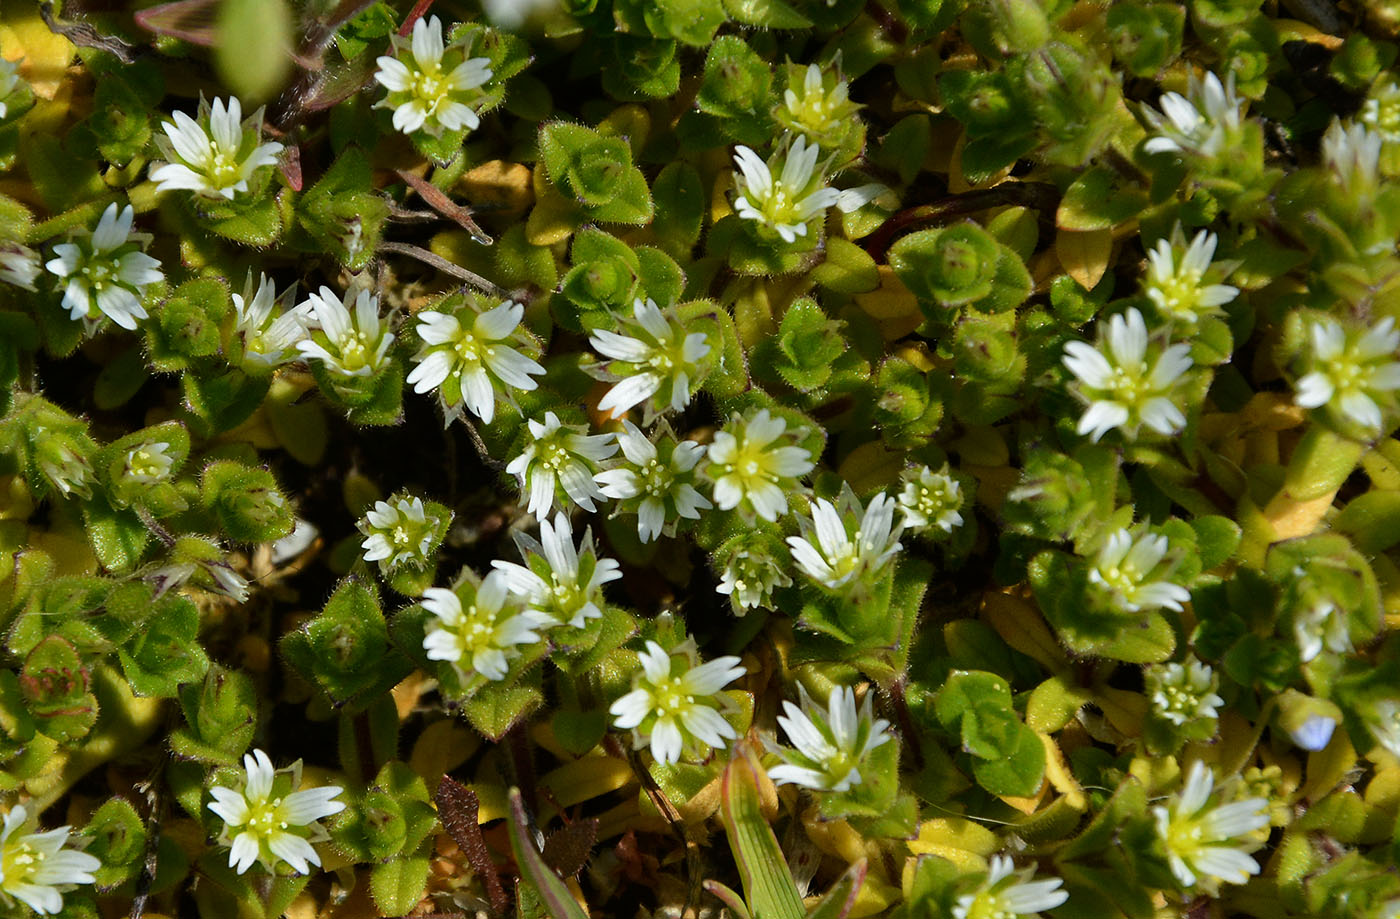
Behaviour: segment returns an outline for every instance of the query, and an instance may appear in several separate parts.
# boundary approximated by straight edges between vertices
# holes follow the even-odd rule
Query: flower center
[[[1161,293],[1163,307],[1176,318],[1188,321],[1195,321],[1200,299],[1200,273],[1195,271],[1185,271],[1159,282],[1155,287]]]
[[[346,370],[356,370],[368,365],[370,354],[370,341],[365,332],[351,330],[346,332],[336,343],[341,354],[341,362]]]
[[[41,868],[46,858],[45,853],[33,847],[27,842],[21,842],[7,847],[0,862],[0,878],[6,887],[12,889],[24,884]]]
[[[239,164],[236,159],[236,151],[228,151],[220,148],[216,148],[209,159],[205,172],[212,185],[217,189],[227,188],[238,183],[241,179]]]
[[[652,695],[655,703],[655,712],[659,717],[668,714],[677,714],[694,705],[695,697],[686,691],[680,679],[670,677],[666,677],[655,684],[655,688]]]
[[[474,604],[466,610],[457,630],[456,637],[461,650],[465,653],[490,646],[494,638],[495,626],[495,616]]]
[[[1005,905],[997,894],[990,892],[982,892],[976,896],[967,911],[967,919],[1017,919],[1021,914]]]
[[[674,482],[674,475],[668,467],[664,466],[656,459],[652,459],[643,467],[642,474],[645,482],[644,490],[647,495],[655,498],[662,499],[669,495]]]
[[[281,813],[282,798],[278,798],[256,802],[249,802],[249,817],[246,824],[248,830],[259,836],[270,836],[279,831],[286,830],[289,825]]]

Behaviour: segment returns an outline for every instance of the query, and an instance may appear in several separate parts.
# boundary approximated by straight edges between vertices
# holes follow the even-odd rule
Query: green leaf
[[[203,677],[209,666],[209,661],[198,640],[200,620],[198,608],[189,599],[179,596],[167,595],[156,604],[146,628],[139,631],[134,640],[117,651],[125,675],[136,696],[176,697],[180,684],[195,682]]]
[[[214,60],[222,81],[248,105],[271,98],[284,82],[291,68],[290,50],[293,40],[293,16],[285,0],[224,0],[219,6],[214,47]]]
[[[724,7],[732,19],[746,25],[772,29],[805,29],[812,25],[812,21],[783,0],[724,0]]]
[[[462,704],[462,712],[469,722],[489,740],[497,742],[520,720],[544,701],[543,693],[537,684],[539,668],[517,683],[489,682]]]
[[[854,907],[867,873],[867,863],[865,858],[860,858],[849,867],[822,898],[807,914],[806,919],[845,919]]]
[[[209,668],[202,683],[182,686],[177,693],[187,726],[171,732],[171,748],[180,756],[223,765],[233,765],[251,741],[256,724],[257,694],[250,676],[240,671],[233,671],[214,665]]]
[[[235,542],[256,543],[273,541],[289,534],[294,524],[291,508],[268,469],[247,466],[233,461],[216,461],[205,468],[201,480],[201,504],[216,516],[224,532]]]
[[[696,98],[696,105],[702,111],[721,118],[732,118],[765,114],[771,106],[770,100],[773,76],[770,66],[747,42],[736,36],[725,35],[711,44],[705,61],[703,78]]]
[[[803,919],[806,912],[776,837],[760,811],[756,760],[743,742],[736,745],[721,779],[721,817],[742,882],[746,902],[752,915],[766,919]]]
[[[656,206],[656,215],[650,228],[661,247],[677,259],[687,257],[699,239],[705,208],[705,192],[699,174],[693,166],[683,161],[675,161],[663,168],[652,185],[652,192]]]
[[[130,571],[139,562],[150,537],[149,531],[137,515],[130,511],[114,509],[103,495],[98,494],[84,503],[83,510],[88,536],[98,560],[106,570],[117,572]]]
[[[21,694],[35,722],[38,731],[62,743],[73,741],[86,735],[98,719],[98,701],[90,689],[91,676],[72,644],[60,636],[49,636],[38,643],[26,657],[19,676]]]
[[[873,258],[863,249],[847,240],[837,237],[829,237],[826,242],[826,259],[812,269],[811,278],[819,285],[835,292],[845,294],[863,293],[877,289],[879,285],[878,268]]]
[[[1146,190],[1125,180],[1121,173],[1103,166],[1094,166],[1079,175],[1066,191],[1060,203],[1055,219],[1059,228],[1074,231],[1110,229],[1135,217],[1148,206],[1148,196]]]
[[[1196,536],[1201,571],[1209,571],[1224,563],[1232,557],[1241,540],[1242,532],[1240,526],[1228,518],[1220,516],[1206,516],[1191,520],[1190,525]],[[1346,529],[1339,525],[1339,529]]]
[[[101,890],[109,890],[134,877],[143,868],[147,833],[144,823],[132,805],[123,798],[110,798],[98,809],[81,833],[92,840],[85,849],[86,853],[99,859],[101,865],[94,873],[96,886]]]
[[[1001,745],[996,758],[975,760],[973,764],[973,774],[978,784],[990,793],[999,795],[1030,796],[1038,790],[1043,782],[1046,763],[1045,748],[1035,732],[1017,723],[1013,743]]]
[[[187,369],[192,360],[218,354],[221,345],[220,326],[232,310],[232,301],[226,284],[220,279],[200,278],[181,284],[145,324],[148,354],[152,364],[157,370],[176,371]]]
[[[384,916],[400,916],[408,914],[422,898],[426,889],[431,860],[424,855],[394,858],[376,865],[371,869],[370,888],[375,904]]]
[[[374,585],[351,576],[342,582],[319,615],[282,639],[281,647],[290,662],[313,682],[338,706],[351,705],[351,711],[360,710],[377,695],[388,690],[411,672],[412,665],[389,644],[387,627]]]

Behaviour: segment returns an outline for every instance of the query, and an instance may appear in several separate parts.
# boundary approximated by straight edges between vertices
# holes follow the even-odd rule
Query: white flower
[[[173,464],[173,459],[167,452],[170,446],[169,442],[153,442],[133,448],[127,452],[123,478],[131,482],[143,484],[154,484],[165,480],[169,477]]]
[[[1210,800],[1215,782],[1214,772],[1202,762],[1194,761],[1182,789],[1165,805],[1152,808],[1158,835],[1164,847],[1172,872],[1185,889],[1196,888],[1213,896],[1220,882],[1242,884],[1259,871],[1260,867],[1237,840],[1269,825],[1268,800],[1253,798],[1210,806]]]
[[[903,547],[898,540],[902,526],[894,526],[895,500],[882,493],[874,497],[862,512],[860,502],[848,489],[842,493],[840,510],[826,499],[817,498],[812,508],[811,519],[799,518],[802,536],[787,537],[794,561],[805,575],[826,589],[851,594],[859,594],[865,583],[877,577]]]
[[[1339,654],[1351,651],[1353,647],[1348,628],[1346,615],[1330,599],[1320,598],[1295,615],[1293,626],[1295,638],[1299,647],[1300,661],[1306,663],[1315,659],[1325,647],[1328,651]]]
[[[1216,234],[1200,230],[1181,253],[1184,242],[1178,226],[1171,239],[1160,239],[1148,255],[1149,267],[1144,291],[1166,318],[1193,326],[1200,318],[1220,312],[1219,307],[1234,300],[1239,293],[1238,288],[1228,285],[1203,282],[1211,267],[1217,244]]]
[[[698,651],[693,639],[688,639],[668,652],[652,640],[639,655],[642,670],[633,677],[633,690],[615,701],[609,709],[617,728],[633,731],[635,748],[639,749],[648,744],[657,763],[670,764],[678,762],[684,750],[694,750],[697,743],[713,748],[724,748],[726,740],[737,738],[737,732],[721,715],[719,708],[727,708],[733,703],[717,693],[746,672],[737,656],[724,656],[704,664],[699,663]]]
[[[770,606],[773,602],[773,591],[780,587],[788,587],[793,582],[777,561],[777,556],[783,546],[777,537],[762,530],[750,530],[737,535],[721,548],[717,558],[725,559],[715,593],[727,595],[735,616],[741,616],[751,609]]]
[[[561,510],[552,522],[543,518],[540,523],[540,538],[538,542],[520,534],[517,539],[525,565],[498,560],[491,563],[502,574],[510,591],[524,599],[528,611],[539,615],[541,624],[566,625],[581,629],[589,619],[601,618],[602,584],[621,578],[620,568],[616,560],[598,557],[590,530],[586,532],[579,546],[575,548],[573,533],[568,517]]]
[[[11,60],[0,58],[0,119],[6,118],[9,113],[9,104],[11,96],[26,85],[22,78],[18,74],[18,68],[22,59]]]
[[[256,860],[271,872],[277,861],[284,861],[300,874],[308,874],[311,866],[320,866],[320,857],[310,843],[328,840],[328,834],[317,821],[345,810],[346,803],[334,800],[343,790],[334,786],[297,790],[301,780],[301,761],[287,769],[290,778],[279,779],[266,752],[256,749],[243,757],[245,776],[242,789],[236,790],[216,785],[209,790],[215,801],[207,808],[225,822],[217,842],[230,847],[229,865],[242,875]]]
[[[1068,900],[1068,893],[1061,889],[1063,881],[1057,878],[1034,881],[1035,867],[1028,867],[1017,872],[1011,859],[1001,855],[995,855],[990,858],[987,877],[975,892],[959,896],[952,912],[954,919],[1014,919],[1019,916],[1033,916],[1061,905]]]
[[[1234,73],[1228,75],[1224,85],[1214,73],[1207,72],[1203,78],[1190,77],[1189,99],[1174,92],[1164,93],[1160,101],[1162,113],[1144,107],[1143,114],[1157,135],[1148,139],[1143,147],[1147,153],[1174,152],[1213,157],[1226,151],[1239,136],[1242,121],[1241,102],[1235,91]]]
[[[31,291],[35,290],[34,283],[41,270],[37,252],[29,247],[14,241],[0,241],[0,279],[12,285]]]
[[[330,372],[347,377],[369,376],[385,367],[387,353],[395,337],[380,319],[378,298],[361,289],[356,297],[353,314],[347,307],[346,303],[328,287],[322,286],[318,294],[311,294],[298,308],[308,308],[314,334],[297,342],[296,347],[304,359],[321,361]]]
[[[720,510],[732,510],[743,506],[741,513],[755,513],[759,517],[772,523],[787,511],[789,494],[797,489],[797,480],[815,467],[810,450],[790,442],[800,439],[800,432],[788,431],[785,419],[771,415],[766,408],[745,417],[734,415],[726,428],[716,433],[708,451],[709,466],[706,471],[714,484],[713,497]]]
[[[298,343],[309,337],[308,326],[312,321],[310,303],[304,303],[293,309],[283,311],[274,317],[273,310],[277,300],[272,281],[264,274],[260,274],[255,292],[252,287],[251,271],[242,294],[232,293],[232,300],[235,312],[235,333],[242,339],[242,363],[258,368],[274,368],[292,359],[296,353]],[[294,289],[290,289],[283,296],[294,300]]]
[[[1171,344],[1149,360],[1150,344],[1144,319],[1138,309],[1130,308],[1124,313],[1109,318],[1106,333],[1101,327],[1098,347],[1077,341],[1066,344],[1063,363],[1077,379],[1076,394],[1089,406],[1078,422],[1077,433],[1090,435],[1095,443],[1112,428],[1120,428],[1129,439],[1135,438],[1142,424],[1161,434],[1170,436],[1185,428],[1186,418],[1172,396],[1192,362],[1189,344],[1183,343]]]
[[[509,594],[507,576],[496,570],[478,583],[474,577],[465,578],[455,589],[429,588],[423,593],[422,606],[435,617],[427,622],[423,646],[429,660],[450,661],[464,683],[472,671],[491,681],[503,680],[508,672],[510,660],[518,656],[516,646],[532,644],[541,640],[536,628],[550,624],[549,618],[531,610],[519,612],[505,605]]]
[[[25,806],[17,805],[5,814],[0,835],[0,901],[8,909],[13,909],[13,899],[19,900],[41,915],[53,915],[63,909],[63,893],[78,885],[95,883],[93,872],[102,867],[99,858],[64,846],[70,837],[71,827],[63,826],[48,831],[24,834],[18,833],[29,817]]]
[[[391,501],[377,501],[356,526],[366,537],[361,544],[366,562],[381,562],[381,567],[387,570],[403,565],[410,565],[421,568],[429,566],[444,523],[437,514],[429,514],[422,498],[405,496]]]
[[[700,512],[714,505],[693,487],[697,477],[696,466],[707,450],[704,446],[689,440],[679,442],[667,430],[659,444],[653,444],[631,421],[623,421],[625,431],[616,436],[625,460],[594,477],[606,497],[623,502],[614,513],[629,511],[637,513],[639,537],[643,543],[653,541],[663,532],[674,533],[678,518],[700,519]]]
[[[1215,692],[1218,682],[1212,668],[1191,657],[1185,665],[1174,662],[1149,667],[1146,672],[1148,693],[1156,714],[1178,726],[1198,720],[1213,720],[1218,718],[1218,709],[1225,701]]]
[[[419,362],[406,379],[420,395],[439,388],[444,405],[450,407],[462,403],[485,423],[493,421],[497,398],[496,381],[523,391],[535,390],[538,384],[530,375],[543,375],[546,371],[539,363],[521,353],[516,347],[525,337],[520,328],[525,306],[512,301],[507,301],[485,312],[450,313],[431,310],[418,313],[417,333],[425,343],[414,359]],[[463,327],[469,317],[471,325]]]
[[[788,701],[783,702],[784,715],[778,716],[777,721],[795,749],[771,748],[785,762],[768,770],[769,777],[777,784],[795,784],[821,791],[844,792],[862,781],[858,766],[868,753],[891,739],[888,720],[873,718],[873,693],[867,693],[858,711],[854,691],[849,687],[834,687],[829,696],[826,711],[822,710],[799,684],[801,707]]]
[[[1301,723],[1289,731],[1290,740],[1301,749],[1311,752],[1321,751],[1329,745],[1338,722],[1335,718],[1319,713],[1312,713],[1307,715]]]
[[[70,318],[95,320],[103,314],[124,329],[135,330],[138,320],[148,316],[141,301],[147,287],[163,280],[159,261],[139,250],[151,238],[146,234],[132,233],[134,213],[130,204],[119,210],[115,202],[106,208],[92,234],[53,246],[54,258],[45,263],[47,270],[58,277],[65,288],[63,306],[70,310]]]
[[[409,135],[421,129],[436,138],[442,131],[475,130],[480,119],[468,103],[477,100],[481,94],[475,91],[490,79],[492,72],[488,58],[466,58],[466,51],[456,44],[444,47],[441,22],[436,15],[415,22],[409,48],[403,48],[395,37],[395,56],[379,56],[375,80],[388,90],[388,95],[375,106],[392,108],[394,129]]]
[[[1383,137],[1360,123],[1345,123],[1335,118],[1321,139],[1321,160],[1348,191],[1355,193],[1362,200],[1368,199],[1377,190],[1379,181],[1379,161],[1383,144]]]
[[[1311,371],[1297,381],[1296,404],[1306,408],[1328,407],[1373,434],[1380,434],[1384,416],[1377,400],[1394,401],[1388,394],[1400,388],[1400,360],[1396,360],[1400,347],[1400,333],[1391,317],[1386,317],[1369,329],[1349,332],[1331,318],[1315,322],[1311,327],[1312,351],[1310,358]]]
[[[734,207],[740,218],[752,220],[773,231],[786,243],[794,243],[797,237],[806,237],[809,223],[834,205],[847,212],[855,210],[879,194],[883,187],[871,185],[842,192],[825,185],[824,177],[816,168],[821,149],[815,145],[809,145],[805,137],[799,135],[782,156],[782,167],[778,169],[778,156],[767,164],[749,147],[740,145],[735,148],[734,161],[739,171],[736,181],[738,192]]]
[[[950,476],[946,463],[940,471],[935,472],[927,466],[920,466],[905,473],[905,483],[898,499],[905,529],[915,531],[936,527],[947,533],[965,522],[959,511],[963,503],[959,483]]]
[[[1392,79],[1383,83],[1377,82],[1371,89],[1358,117],[1361,123],[1377,134],[1387,143],[1400,142],[1400,86]]]
[[[1386,699],[1372,704],[1366,723],[1377,742],[1394,756],[1400,757],[1400,701]]]
[[[216,98],[211,107],[201,98],[198,121],[182,112],[174,112],[174,121],[162,124],[165,137],[157,136],[156,142],[167,162],[150,170],[150,178],[157,182],[156,193],[177,189],[189,190],[200,196],[233,200],[238,194],[249,192],[249,183],[259,169],[274,165],[284,146],[277,142],[261,143],[262,108],[243,122],[240,100],[231,96],[227,102]]]
[[[556,505],[556,483],[562,486],[569,499],[590,512],[597,510],[594,501],[607,496],[595,482],[596,464],[612,456],[618,449],[613,434],[585,435],[583,425],[563,425],[553,411],[548,411],[543,424],[532,419],[527,422],[530,437],[523,453],[507,464],[506,473],[517,476],[522,492],[529,495],[528,512],[541,519]]]
[[[624,335],[601,329],[594,331],[589,340],[594,350],[613,360],[599,374],[603,379],[619,380],[599,401],[599,409],[618,419],[639,403],[660,395],[647,412],[681,411],[690,402],[692,385],[700,383],[707,368],[700,363],[713,350],[702,332],[684,333],[677,320],[669,321],[652,299],[634,301],[634,320],[623,320]]]
[[[783,123],[817,141],[828,135],[839,134],[853,121],[860,106],[849,101],[849,83],[836,75],[828,90],[822,69],[815,63],[809,63],[803,72],[795,68],[790,70],[789,85],[784,92],[784,103],[777,116]],[[803,75],[800,83],[793,79],[799,71]]]
[[[1167,537],[1158,534],[1142,533],[1136,539],[1128,529],[1121,528],[1108,535],[1088,573],[1089,581],[1107,595],[1111,605],[1117,612],[1130,613],[1166,608],[1180,613],[1191,597],[1188,589],[1171,581],[1170,574],[1174,564],[1162,565],[1167,559],[1170,546]]]
[[[560,0],[483,0],[483,10],[492,24],[501,29],[513,30],[518,28],[534,15],[555,8]]]

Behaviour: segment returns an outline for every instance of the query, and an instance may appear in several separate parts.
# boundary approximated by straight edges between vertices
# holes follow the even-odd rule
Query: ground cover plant
[[[0,37],[0,915],[238,919],[407,916],[1065,919],[1400,917],[1400,259],[1400,8],[1386,1],[1094,0],[419,0],[188,0],[148,5],[5,2]]]

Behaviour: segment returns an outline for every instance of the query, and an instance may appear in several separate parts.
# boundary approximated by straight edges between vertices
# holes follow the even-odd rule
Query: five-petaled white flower
[[[12,285],[31,291],[35,290],[34,283],[41,270],[37,251],[15,241],[0,241],[0,279]]]
[[[214,800],[207,808],[225,822],[217,842],[230,847],[229,865],[241,875],[257,860],[270,872],[278,861],[285,861],[298,874],[308,874],[311,866],[321,866],[320,856],[310,843],[324,841],[330,837],[317,821],[345,810],[345,802],[333,800],[343,792],[340,787],[330,786],[298,790],[301,780],[301,761],[285,770],[275,770],[267,754],[259,748],[243,756],[245,775],[242,789],[237,790],[216,785],[209,790]],[[289,773],[279,778],[278,771]]]
[[[1259,797],[1210,806],[1215,781],[1214,772],[1199,760],[1193,762],[1182,789],[1164,805],[1154,806],[1152,810],[1158,835],[1164,847],[1171,870],[1183,887],[1214,895],[1220,882],[1243,884],[1261,868],[1239,840],[1269,824],[1268,801]]]
[[[616,436],[625,460],[594,477],[605,495],[621,502],[614,513],[627,511],[637,513],[639,537],[643,543],[653,541],[663,532],[673,533],[679,518],[700,519],[700,511],[714,506],[694,486],[697,476],[696,466],[707,449],[693,440],[679,441],[666,429],[659,443],[654,443],[629,421],[623,421],[625,431]]]
[[[724,748],[726,740],[737,738],[737,732],[721,714],[720,708],[729,709],[733,703],[719,691],[746,672],[737,656],[724,656],[700,665],[697,646],[691,637],[668,652],[654,641],[647,641],[646,648],[639,656],[642,669],[633,678],[633,690],[615,701],[609,709],[617,728],[633,731],[635,749],[649,744],[655,761],[664,764],[677,763],[684,751],[695,752],[697,743],[713,748]]]
[[[437,515],[430,513],[421,498],[405,496],[389,501],[377,501],[356,526],[366,537],[361,544],[366,562],[379,562],[385,570],[407,565],[423,568],[432,561],[431,553],[440,536],[444,521]]]
[[[618,381],[599,402],[598,409],[618,418],[643,401],[657,397],[647,411],[648,416],[668,410],[680,412],[690,402],[692,386],[701,382],[707,368],[701,362],[713,351],[703,332],[685,333],[674,317],[669,321],[653,300],[637,298],[634,303],[634,318],[622,322],[626,335],[602,329],[594,331],[589,340],[592,348],[612,361],[594,372],[603,378]]]
[[[1110,430],[1119,427],[1127,438],[1135,438],[1142,425],[1164,435],[1172,435],[1185,427],[1186,418],[1172,396],[1192,363],[1187,343],[1176,343],[1158,351],[1150,340],[1144,319],[1138,309],[1130,308],[1123,314],[1111,316],[1106,331],[1101,328],[1097,347],[1078,341],[1066,343],[1063,362],[1076,379],[1075,393],[1089,405],[1077,424],[1078,434],[1088,434],[1095,443]]]
[[[1380,433],[1384,421],[1380,401],[1393,402],[1395,397],[1388,395],[1400,389],[1400,333],[1391,317],[1386,317],[1369,329],[1348,331],[1339,323],[1329,318],[1312,323],[1311,330],[1310,372],[1297,381],[1296,404],[1306,408],[1328,407],[1373,435]]]
[[[543,424],[531,419],[526,422],[530,437],[523,452],[507,465],[506,472],[518,478],[522,492],[529,495],[528,512],[542,519],[556,504],[556,484],[561,485],[569,499],[587,511],[596,511],[595,500],[607,497],[594,480],[598,464],[618,451],[613,434],[586,435],[583,425],[564,425],[553,411],[548,411]]]
[[[714,483],[713,495],[716,506],[722,510],[740,509],[743,514],[755,513],[764,520],[774,522],[787,511],[789,494],[798,488],[796,480],[810,472],[815,466],[810,450],[791,442],[800,439],[800,432],[788,430],[784,418],[772,416],[766,408],[745,416],[734,415],[726,427],[716,433],[708,451],[709,465],[705,471]]]
[[[949,473],[946,463],[941,470],[936,472],[926,465],[904,472],[905,483],[898,500],[905,530],[916,531],[937,527],[947,534],[964,522],[960,510],[964,501],[959,484]]]
[[[310,294],[300,307],[309,309],[310,335],[295,344],[304,359],[320,361],[332,373],[348,377],[368,377],[385,367],[388,350],[395,338],[379,315],[378,297],[363,289],[356,295],[353,314],[348,308],[345,301],[328,287],[322,286],[319,293]]]
[[[1189,83],[1189,99],[1175,92],[1166,92],[1160,99],[1162,114],[1145,106],[1142,113],[1156,134],[1145,142],[1144,149],[1147,153],[1172,152],[1214,157],[1230,148],[1239,136],[1243,118],[1240,99],[1236,93],[1234,76],[1231,72],[1224,83],[1213,73],[1207,72],[1203,78],[1192,76]]]
[[[995,855],[990,858],[987,876],[977,890],[959,897],[952,911],[953,919],[1014,919],[1021,916],[1034,916],[1044,911],[1056,908],[1068,900],[1068,893],[1061,889],[1063,881],[1057,877],[1034,881],[1035,870],[1033,866],[1015,872],[1012,859],[1002,855]]]
[[[308,326],[312,321],[310,305],[305,303],[274,315],[273,311],[278,299],[272,281],[264,274],[260,274],[256,290],[252,285],[251,271],[243,292],[231,294],[236,318],[235,331],[242,343],[242,362],[245,367],[264,370],[276,367],[295,358],[298,343],[308,337]],[[282,295],[288,299],[295,299],[294,286]]]
[[[1144,288],[1146,294],[1166,318],[1192,326],[1200,319],[1220,312],[1219,308],[1235,299],[1239,292],[1237,287],[1216,283],[1206,283],[1218,241],[1215,234],[1201,229],[1187,246],[1178,226],[1170,239],[1160,239],[1148,255],[1149,266]]]
[[[745,529],[725,542],[716,553],[714,563],[720,573],[720,582],[716,587],[716,592],[729,597],[732,611],[738,616],[744,616],[749,609],[772,606],[774,590],[793,584],[784,570],[787,558],[781,538],[773,531],[761,527]]]
[[[1149,696],[1156,714],[1178,726],[1191,722],[1218,719],[1218,709],[1225,702],[1215,691],[1219,681],[1209,666],[1192,657],[1184,664],[1172,662],[1147,668],[1146,679]]]
[[[845,792],[863,780],[858,767],[869,752],[890,740],[888,720],[873,718],[873,694],[868,691],[858,711],[853,688],[840,686],[832,688],[825,711],[813,700],[799,683],[800,707],[789,701],[783,701],[784,714],[776,719],[795,749],[769,746],[784,762],[767,770],[775,784],[795,784],[821,791]]]
[[[259,169],[275,164],[284,147],[278,142],[261,143],[262,108],[243,121],[241,103],[235,96],[226,102],[216,98],[211,106],[201,98],[198,121],[183,112],[174,113],[174,121],[162,124],[165,137],[157,136],[155,141],[168,162],[150,169],[150,178],[157,182],[156,193],[176,189],[186,189],[204,197],[232,200],[239,194],[249,192],[251,181]]]
[[[601,618],[602,584],[621,578],[620,568],[616,560],[599,557],[593,543],[591,530],[587,531],[576,549],[571,524],[566,514],[560,511],[552,522],[543,518],[540,523],[540,538],[538,542],[523,534],[516,537],[525,565],[497,559],[492,562],[493,567],[502,573],[511,592],[523,598],[528,610],[541,616],[543,623],[581,628],[589,619]]]
[[[784,103],[776,114],[782,123],[818,142],[833,135],[838,135],[852,122],[860,106],[849,101],[849,84],[835,72],[829,88],[821,67],[811,62],[804,70],[792,66],[789,71],[789,85],[784,92]],[[795,78],[798,73],[802,74],[800,83]]]
[[[894,519],[895,500],[884,493],[875,496],[863,511],[859,501],[847,488],[840,497],[840,507],[823,498],[815,499],[810,518],[798,518],[803,535],[787,537],[794,561],[805,575],[823,588],[852,595],[859,595],[868,582],[879,575],[903,547],[898,538],[903,525],[896,526]]]
[[[736,181],[738,192],[735,202],[735,210],[740,218],[754,221],[774,232],[787,244],[807,235],[809,223],[834,205],[844,212],[856,210],[883,191],[883,186],[869,185],[843,191],[825,185],[824,175],[816,168],[821,149],[801,135],[797,137],[781,156],[782,168],[777,169],[778,157],[767,163],[749,147],[741,145],[735,148],[734,161],[739,171]]]
[[[415,22],[408,49],[401,47],[398,38],[394,38],[395,56],[382,56],[377,59],[376,81],[388,90],[388,95],[375,106],[391,108],[394,129],[409,135],[421,129],[434,137],[443,131],[474,130],[479,126],[479,117],[469,104],[481,96],[477,90],[491,78],[493,72],[488,58],[467,58],[465,48],[455,43],[444,47],[441,22],[436,15]]]
[[[91,235],[55,245],[53,250],[55,257],[46,263],[47,270],[59,278],[65,289],[62,303],[70,312],[70,318],[94,320],[104,314],[123,329],[135,330],[138,320],[148,316],[141,302],[146,288],[163,280],[159,261],[140,250],[151,237],[147,234],[131,232],[135,213],[129,204],[120,210],[115,202],[106,208]]]
[[[63,907],[62,893],[82,884],[92,884],[95,880],[93,873],[101,867],[101,861],[92,855],[65,847],[70,835],[71,827],[63,826],[47,831],[23,834],[18,832],[28,820],[27,808],[17,804],[5,814],[0,832],[0,901],[8,909],[13,908],[13,898],[22,902],[42,916],[59,913]]]
[[[438,388],[444,405],[450,407],[463,404],[486,424],[493,420],[498,396],[495,381],[523,391],[533,391],[539,384],[531,377],[545,374],[545,368],[516,349],[526,338],[520,329],[524,306],[511,300],[484,312],[427,310],[418,314],[417,333],[425,344],[414,359],[419,362],[406,379],[420,395]]]
[[[1170,543],[1164,535],[1143,532],[1136,537],[1128,529],[1120,528],[1109,534],[1100,548],[1088,573],[1088,580],[1105,594],[1114,610],[1121,613],[1134,613],[1164,608],[1179,612],[1190,599],[1189,589],[1170,581],[1171,571],[1175,566],[1168,558]]]
[[[166,480],[170,475],[174,460],[167,452],[171,445],[167,442],[162,441],[143,444],[133,448],[127,452],[122,478],[130,482],[144,484],[153,484]]]
[[[507,604],[509,596],[508,579],[502,572],[494,571],[479,581],[470,573],[453,589],[429,588],[423,593],[422,606],[434,616],[427,622],[423,645],[428,659],[450,662],[464,683],[472,671],[491,681],[500,681],[507,675],[510,661],[518,656],[517,646],[531,644],[540,641],[539,629],[552,623],[549,617],[532,610],[520,611]]]

